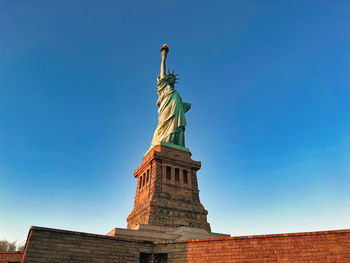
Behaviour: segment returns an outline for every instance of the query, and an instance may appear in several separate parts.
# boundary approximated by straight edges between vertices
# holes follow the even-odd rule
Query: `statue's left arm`
[[[184,112],[187,112],[191,107],[191,103],[185,103],[187,102],[183,103]]]

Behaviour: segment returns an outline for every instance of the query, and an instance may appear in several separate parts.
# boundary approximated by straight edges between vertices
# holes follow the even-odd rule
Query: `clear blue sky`
[[[193,154],[193,159],[203,161],[199,175],[200,199],[209,212],[208,218],[213,231],[239,235],[309,231],[350,228],[350,5],[348,1],[64,1],[0,1],[0,238],[24,241],[31,225],[105,234],[114,227],[126,227],[126,219],[132,209],[136,185],[133,173],[149,146],[157,123],[156,80],[160,64],[160,47],[164,42],[169,45],[168,65],[179,73],[181,80],[177,87],[184,101],[193,103],[187,115],[186,143]]]

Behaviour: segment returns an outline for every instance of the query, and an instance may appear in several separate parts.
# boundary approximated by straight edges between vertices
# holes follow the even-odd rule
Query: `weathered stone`
[[[154,147],[145,155],[141,164],[134,172],[134,176],[138,181],[136,189],[134,208],[127,219],[128,225],[128,229],[135,229],[140,224],[174,227],[185,226],[205,229],[210,232],[210,226],[207,220],[207,213],[200,201],[197,180],[197,172],[201,166],[201,162],[192,160],[190,152],[162,145],[158,145]],[[166,170],[170,170],[170,177]]]

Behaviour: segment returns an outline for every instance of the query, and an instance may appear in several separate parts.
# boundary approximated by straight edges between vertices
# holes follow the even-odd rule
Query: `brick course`
[[[21,262],[23,256],[23,252],[21,251],[0,251],[0,263],[17,262]]]
[[[162,253],[168,251],[168,263],[190,262],[192,263],[215,262],[229,262],[233,263],[244,262],[249,262],[253,263],[260,262],[288,262],[292,263],[299,262],[334,262],[345,263],[350,262],[350,230],[339,230],[335,231],[310,232],[302,233],[252,236],[192,240],[165,242],[156,242],[155,246],[154,253]]]

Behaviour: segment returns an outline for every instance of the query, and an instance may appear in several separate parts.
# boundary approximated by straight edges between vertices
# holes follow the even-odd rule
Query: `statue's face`
[[[167,80],[168,84],[170,85],[174,85],[175,83],[175,78],[173,76],[169,76]]]

